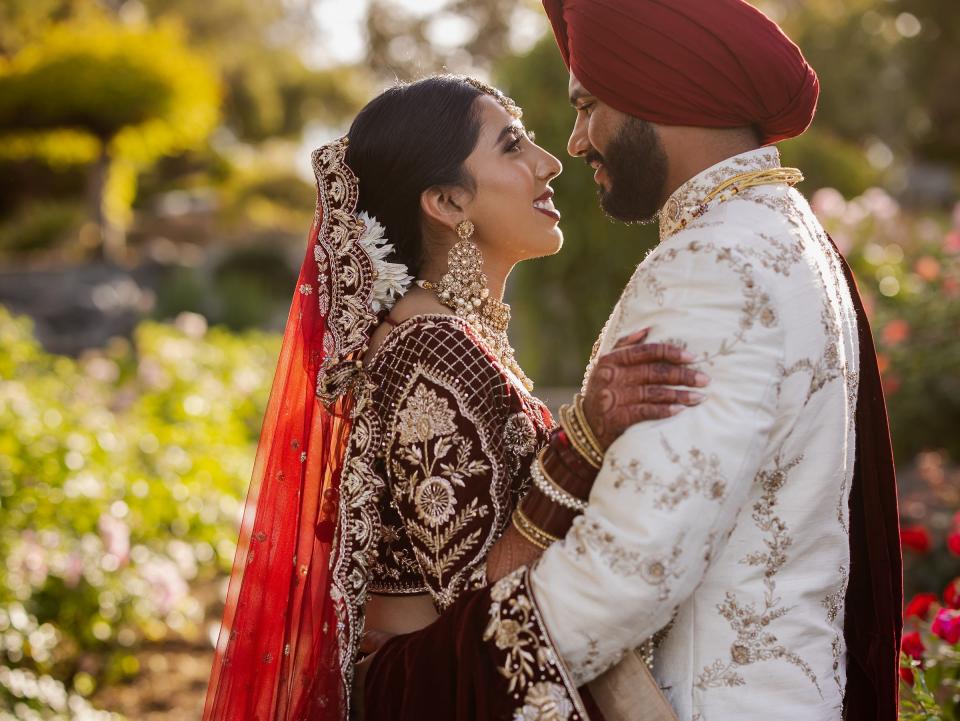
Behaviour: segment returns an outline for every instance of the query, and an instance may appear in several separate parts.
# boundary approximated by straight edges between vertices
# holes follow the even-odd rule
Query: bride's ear
[[[428,226],[440,226],[453,230],[464,218],[464,209],[470,198],[469,194],[464,188],[456,186],[434,186],[424,191],[420,197],[420,203],[421,211]]]

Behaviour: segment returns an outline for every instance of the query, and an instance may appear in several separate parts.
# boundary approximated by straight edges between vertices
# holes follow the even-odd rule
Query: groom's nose
[[[581,157],[591,150],[592,146],[589,140],[587,131],[588,127],[588,120],[585,113],[578,113],[575,123],[568,141],[567,149],[569,154],[574,157]]]

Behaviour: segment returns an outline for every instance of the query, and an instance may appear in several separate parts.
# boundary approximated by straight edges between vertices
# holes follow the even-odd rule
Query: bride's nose
[[[560,160],[545,150],[542,151],[543,156],[538,165],[537,174],[537,178],[548,182],[562,173],[563,166]]]

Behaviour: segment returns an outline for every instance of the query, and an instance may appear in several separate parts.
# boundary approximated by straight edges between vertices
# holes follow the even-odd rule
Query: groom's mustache
[[[605,160],[601,154],[595,150],[591,150],[583,156],[584,162],[589,166],[595,163],[605,164]]]

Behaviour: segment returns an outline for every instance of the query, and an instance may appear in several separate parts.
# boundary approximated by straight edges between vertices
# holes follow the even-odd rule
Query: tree
[[[186,48],[180,34],[172,24],[152,30],[127,28],[101,20],[82,24],[62,25],[47,33],[41,41],[21,49],[0,71],[0,133],[9,139],[32,140],[40,147],[53,131],[76,130],[95,141],[97,153],[88,173],[87,194],[92,221],[100,228],[102,251],[116,258],[123,246],[123,230],[137,172],[163,156],[200,145],[218,122],[219,85],[215,73],[204,59]]]

